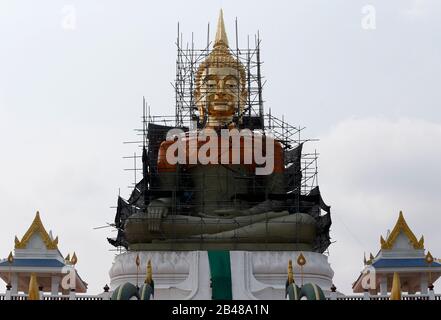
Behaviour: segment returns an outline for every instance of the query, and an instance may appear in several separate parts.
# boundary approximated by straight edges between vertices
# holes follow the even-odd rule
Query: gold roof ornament
[[[20,244],[20,241],[16,235],[14,240],[15,244],[15,249],[17,246],[18,245]]]
[[[153,279],[152,278],[152,269],[151,260],[149,260],[147,264],[146,272],[146,276],[145,283],[150,284],[152,284]]]
[[[380,237],[381,249],[392,249],[394,243],[401,232],[403,232],[408,238],[414,249],[424,249],[424,238],[425,237],[421,236],[420,240],[418,240],[407,224],[403,215],[402,211],[400,211],[398,219],[393,229],[387,239],[385,240],[382,236]]]
[[[8,256],[7,260],[9,264],[12,264],[14,260],[14,258],[12,252],[13,251],[11,251]]]
[[[300,254],[297,259],[297,264],[300,266],[304,266],[306,263],[306,259],[303,254],[304,253],[300,253]]]
[[[369,259],[367,260],[365,255],[364,257],[364,264],[367,265],[371,265],[373,261],[375,258],[373,254],[371,253],[369,255]]]
[[[38,285],[36,273],[31,273],[30,281],[29,283],[28,300],[40,300],[40,297]]]
[[[136,267],[137,265],[138,269],[140,265],[140,258],[138,253],[135,260]]]
[[[425,257],[426,264],[427,262],[429,265],[434,262],[434,259],[430,252],[429,250]]]
[[[74,252],[72,257],[70,261],[70,262],[72,265],[76,265],[78,261],[78,259],[76,253]]]
[[[15,249],[25,249],[32,236],[37,233],[40,235],[47,249],[51,250],[58,249],[58,237],[52,240],[47,232],[42,223],[38,210],[34,219],[31,225],[23,237],[21,241],[15,236]]]
[[[70,259],[70,254],[69,254],[65,257],[65,261],[70,263],[71,257]]]
[[[288,284],[290,284],[294,283],[293,269],[292,260],[290,259],[288,263]]]
[[[392,286],[390,298],[390,300],[401,300],[401,286],[399,274],[396,272],[394,272]]]

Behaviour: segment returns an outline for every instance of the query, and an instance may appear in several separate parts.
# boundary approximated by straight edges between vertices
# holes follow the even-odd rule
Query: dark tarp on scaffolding
[[[290,150],[286,150],[284,154],[285,170],[284,177],[285,175],[286,196],[282,195],[282,199],[275,199],[285,201],[289,211],[292,215],[298,212],[306,213],[312,216],[317,222],[317,235],[314,247],[314,251],[322,253],[327,249],[330,243],[329,229],[331,225],[330,208],[323,200],[318,186],[314,188],[306,195],[301,193],[302,181],[302,170],[301,163],[303,142],[296,147]],[[157,174],[157,160],[160,143],[165,140],[168,131],[176,128],[169,126],[165,126],[149,123],[147,137],[148,140],[147,157],[143,157],[143,169],[148,171],[148,184],[144,180],[147,176],[144,171],[144,179],[138,182],[127,202],[119,196],[117,210],[115,218],[115,225],[118,231],[116,239],[108,238],[109,243],[116,247],[121,246],[127,248],[128,244],[124,236],[124,226],[127,218],[133,214],[144,210],[151,196],[158,197],[161,191],[155,188],[155,181],[153,177]],[[244,195],[237,194],[238,198],[243,197],[250,201],[256,201],[262,196],[257,193]],[[188,128],[178,128],[184,131],[188,131]],[[182,192],[178,191],[178,196],[183,193],[183,189]],[[322,215],[321,210],[327,213]],[[256,180],[258,186],[258,180]]]

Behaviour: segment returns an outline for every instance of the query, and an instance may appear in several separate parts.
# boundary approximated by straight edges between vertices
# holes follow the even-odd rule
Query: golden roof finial
[[[40,300],[39,290],[38,285],[36,273],[31,273],[31,275],[29,285],[28,296],[28,300]]]
[[[293,269],[292,260],[290,259],[288,263],[288,284],[292,284],[294,282]]]
[[[70,254],[69,254],[65,257],[65,261],[70,263],[71,257],[70,259]]]
[[[392,286],[390,298],[390,300],[401,300],[401,287],[399,274],[396,272],[394,272]]]
[[[425,261],[429,264],[433,263],[434,259],[430,252],[429,250],[425,257]]]
[[[12,252],[12,250],[8,256],[7,261],[8,259],[8,263],[12,264],[14,260],[14,258]]]
[[[135,263],[137,267],[138,269],[140,265],[140,258],[138,253],[135,260]]]
[[[71,264],[74,265],[78,262],[78,259],[75,252],[74,252],[70,261]]]
[[[221,8],[218,20],[217,30],[215,38],[214,46],[213,47],[221,46],[225,46],[228,47],[228,39],[226,34],[223,16],[223,11]]]
[[[306,259],[303,254],[304,253],[300,253],[299,257],[298,255],[297,264],[300,266],[304,266],[306,263]]]
[[[21,242],[20,241],[16,235],[14,241],[15,245],[15,247],[16,249],[18,245],[19,246]]]
[[[152,269],[151,260],[149,260],[147,264],[146,272],[146,276],[145,283],[150,284],[152,283]]]

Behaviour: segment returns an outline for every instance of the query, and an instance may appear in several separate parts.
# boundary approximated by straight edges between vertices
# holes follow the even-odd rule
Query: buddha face
[[[237,69],[230,67],[208,67],[203,73],[200,82],[198,85],[196,97],[197,104],[201,113],[207,113],[208,120],[207,125],[210,126],[216,126],[224,124],[231,121],[237,109],[242,109],[246,95],[246,91],[244,90],[240,81],[240,74]]]

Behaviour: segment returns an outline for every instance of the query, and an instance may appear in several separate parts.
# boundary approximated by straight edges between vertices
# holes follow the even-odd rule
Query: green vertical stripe
[[[230,252],[228,251],[208,251],[208,255],[210,268],[211,277],[212,299],[215,300],[232,300],[232,284],[231,275]]]

